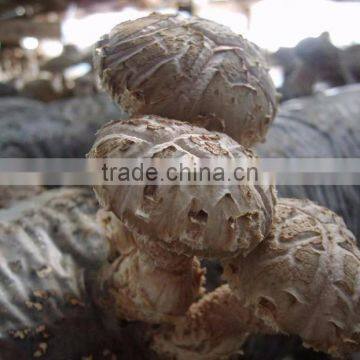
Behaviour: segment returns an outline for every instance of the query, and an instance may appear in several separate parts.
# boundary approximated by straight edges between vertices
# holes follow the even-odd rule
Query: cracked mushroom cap
[[[151,14],[150,16],[122,23],[117,26],[97,44],[94,61],[103,86],[121,106],[132,115],[151,114],[191,122],[211,130],[224,132],[244,146],[250,146],[259,141],[263,140],[276,112],[276,92],[264,60],[259,48],[228,28],[208,20],[197,18],[184,19],[171,15]]]
[[[249,184],[241,185],[218,184],[214,186],[207,186],[203,184],[187,185],[180,184],[168,185],[111,185],[105,184],[93,187],[102,206],[111,211],[132,231],[136,232],[144,239],[154,239],[171,251],[204,257],[225,257],[239,254],[246,255],[263,240],[270,230],[276,198],[274,187]],[[178,159],[185,155],[197,159],[207,158],[213,160],[222,159],[251,160],[256,156],[224,134],[210,132],[179,121],[165,119],[155,116],[145,116],[128,120],[110,123],[102,128],[88,156],[92,158],[156,158]]]
[[[305,345],[339,356],[346,352],[359,351],[360,347],[360,253],[353,235],[346,227],[342,219],[330,210],[316,205],[309,200],[279,199],[272,234],[266,239],[246,258],[240,258],[227,264],[225,268],[225,275],[236,292],[248,305],[255,307],[257,316],[265,320],[276,329],[282,332],[299,335],[303,340]]]

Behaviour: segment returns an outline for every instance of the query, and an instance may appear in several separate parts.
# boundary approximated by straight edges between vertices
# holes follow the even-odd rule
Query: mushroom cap
[[[208,129],[224,132],[244,146],[250,146],[264,139],[266,132],[276,113],[276,92],[264,60],[259,48],[228,28],[208,20],[195,17],[187,19],[171,15],[156,14],[120,24],[96,44],[94,63],[103,85],[112,96],[130,115],[153,114],[169,118],[192,122]]]
[[[94,187],[95,192],[102,206],[111,211],[124,223],[129,230],[138,233],[144,241],[157,241],[169,250],[180,254],[197,255],[203,257],[220,257],[234,256],[240,253],[245,255],[260,243],[270,230],[276,198],[274,187],[249,183],[238,185],[223,183],[213,186],[202,183],[188,184],[153,185],[139,184],[121,185],[105,183]],[[239,160],[250,160],[255,158],[253,152],[238,144],[225,134],[211,132],[180,121],[164,119],[157,116],[145,116],[143,117],[109,123],[100,130],[95,143],[89,154],[93,158],[111,158],[124,159],[128,158],[147,159],[165,158],[178,161],[183,156],[200,160],[206,158],[212,160],[224,159]]]
[[[257,316],[265,320],[279,331],[300,336],[306,345],[339,356],[346,352],[359,351],[360,347],[360,253],[354,237],[341,218],[331,211],[315,204],[308,200],[286,199],[279,199],[276,209],[276,214],[272,232],[248,257],[230,261],[225,267],[225,276],[238,295],[247,305],[255,308]]]

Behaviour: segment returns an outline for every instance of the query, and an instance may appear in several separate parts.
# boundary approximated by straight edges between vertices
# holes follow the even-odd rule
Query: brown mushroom
[[[132,115],[152,114],[194,123],[212,130],[225,132],[244,146],[250,146],[263,139],[276,111],[276,93],[263,57],[259,48],[228,28],[208,20],[194,17],[186,19],[170,15],[152,14],[143,18],[122,23],[117,26],[97,44],[95,54],[95,66],[104,86],[118,103]]]
[[[163,248],[175,253],[217,258],[247,254],[263,240],[270,230],[276,198],[274,186],[248,184],[238,185],[224,183],[216,186],[205,186],[201,183],[193,185],[176,184],[172,185],[115,185],[109,182],[93,187],[102,206],[111,211],[122,221],[131,232],[138,233],[143,242],[158,242]],[[92,158],[114,158],[118,159],[135,158],[151,159],[164,157],[175,160],[188,155],[195,159],[219,159],[250,160],[255,158],[254,154],[237,143],[225,134],[215,133],[177,121],[165,119],[155,116],[146,116],[122,121],[110,123],[102,128],[92,149],[88,155]]]
[[[195,185],[131,185],[124,186],[103,184],[94,188],[102,207],[113,212],[108,227],[115,255],[101,275],[99,284],[103,295],[103,306],[114,309],[119,317],[135,320],[164,323],[154,338],[154,347],[158,352],[177,358],[214,358],[234,353],[250,332],[278,332],[302,336],[305,345],[339,356],[350,351],[359,350],[360,336],[360,254],[353,237],[342,220],[333,213],[308,201],[282,199],[274,211],[276,196],[273,186],[219,184],[214,187]],[[224,134],[207,130],[224,132],[243,145],[250,146],[263,139],[275,114],[275,91],[258,48],[224,27],[207,20],[192,18],[185,20],[175,16],[153,14],[144,18],[120,24],[97,44],[95,59],[97,69],[103,84],[117,102],[135,118],[126,121],[113,122],[102,128],[90,153],[91,158],[162,158],[173,159],[188,155],[195,159],[254,159],[254,154]],[[191,305],[202,293],[202,271],[195,256],[220,259],[225,267],[225,276],[230,285],[219,288]],[[119,232],[120,238],[116,229],[123,227],[127,230]],[[164,119],[157,115],[179,120]]]
[[[256,316],[261,318],[279,332],[299,335],[307,346],[339,356],[360,349],[360,253],[353,235],[346,227],[342,219],[328,209],[319,206],[308,200],[280,199],[276,209],[276,216],[271,235],[245,258],[241,257],[226,263],[225,276],[241,300],[248,306],[254,307]]]
[[[105,184],[95,186],[95,191],[102,206],[114,214],[101,216],[113,250],[109,265],[105,267],[99,278],[100,305],[113,311],[121,318],[157,323],[173,321],[174,317],[183,315],[189,307],[202,294],[203,272],[195,255],[206,257],[222,257],[246,254],[264,239],[271,225],[275,200],[275,191],[273,187],[252,185],[223,185],[219,186],[187,185],[119,185]],[[104,158],[105,162],[114,159],[139,158],[150,159],[166,157],[171,159],[189,154],[195,158],[218,158],[243,159],[254,158],[253,153],[239,145],[224,134],[212,133],[179,121],[165,119],[155,116],[146,116],[110,123],[101,129],[89,156],[93,158]]]

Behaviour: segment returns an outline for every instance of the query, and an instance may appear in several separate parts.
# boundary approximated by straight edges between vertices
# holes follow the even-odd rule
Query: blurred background
[[[84,157],[93,143],[96,130],[107,121],[127,117],[100,88],[92,66],[93,44],[120,22],[145,16],[154,11],[165,13],[180,13],[184,16],[197,15],[228,26],[262,48],[268,60],[271,75],[281,96],[279,111],[267,137],[267,141],[257,149],[260,155],[272,157],[360,157],[360,85],[356,85],[360,80],[360,1],[330,0],[100,0],[0,0],[0,157],[6,158],[17,157],[42,158]],[[291,186],[278,188],[280,196],[308,198],[335,211],[342,216],[359,241],[360,233],[359,211],[360,207],[360,186],[322,186]],[[244,352],[233,358],[249,360],[300,360],[307,359],[330,360],[329,356],[303,348],[297,337],[260,337],[251,338],[244,348]],[[0,187],[0,207],[11,207],[16,201],[36,195],[43,190],[38,187],[14,191],[10,188]],[[221,269],[218,264],[206,264],[209,290],[220,284]],[[132,338],[127,347],[133,346],[138,353],[139,346]],[[348,359],[359,360],[360,354],[354,354]]]
[[[308,0],[129,0],[106,0],[102,1],[90,0],[1,0],[0,8],[0,96],[18,94],[45,102],[75,96],[89,95],[99,91],[92,69],[92,46],[96,40],[120,22],[145,16],[154,11],[166,13],[180,13],[184,16],[195,15],[216,21],[230,27],[258,45],[266,52],[274,81],[282,95],[282,100],[307,95],[332,87],[360,82],[360,1]]]

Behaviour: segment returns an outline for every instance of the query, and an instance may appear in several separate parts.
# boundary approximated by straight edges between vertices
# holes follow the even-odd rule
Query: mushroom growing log
[[[48,191],[30,200],[17,203],[14,207],[0,211],[0,339],[1,359],[5,360],[38,358],[47,359],[78,359],[91,357],[105,359],[112,359],[115,353],[122,356],[133,358],[131,343],[135,344],[141,337],[130,340],[132,328],[127,328],[129,335],[117,327],[115,336],[102,320],[92,301],[94,279],[99,268],[107,258],[109,249],[103,232],[96,222],[97,202],[92,192],[86,189],[68,189]],[[137,358],[142,356],[140,351]]]
[[[115,107],[106,95],[99,95],[54,102],[48,105],[32,100],[20,98],[0,98],[0,119],[2,130],[0,137],[0,153],[3,158],[54,157],[60,158],[67,157],[84,157],[93,142],[96,130],[105,122],[125,115]]]
[[[16,202],[30,198],[39,194],[44,191],[44,188],[37,186],[0,186],[0,209],[12,207]]]
[[[269,131],[266,142],[257,147],[258,154],[264,158],[270,157],[321,158],[360,158],[360,86],[353,85],[328,91],[311,97],[288,101],[282,104],[275,121]],[[280,196],[300,198],[308,198],[332,210],[344,218],[346,223],[358,239],[360,239],[360,224],[358,214],[360,207],[360,186],[334,186],[318,185],[316,186],[277,186]]]
[[[56,356],[73,357],[75,348],[71,343],[76,344],[78,357],[86,354],[87,348],[92,342],[103,341],[103,337],[98,329],[98,320],[93,311],[93,306],[87,295],[85,271],[95,270],[106,257],[107,253],[103,235],[94,221],[96,210],[96,202],[90,192],[86,190],[69,189],[51,191],[9,209],[0,211],[0,247],[1,251],[0,274],[0,315],[1,319],[0,332],[0,348],[5,347],[5,352],[1,351],[2,358],[6,359],[39,357],[43,356],[51,358]]]
[[[41,39],[46,38],[58,39],[61,38],[61,25],[60,21],[47,21],[45,18],[41,21],[37,20],[21,19],[15,19],[11,20],[1,21],[0,36],[0,40],[3,44],[18,45],[21,40],[25,37],[33,37]]]
[[[284,82],[279,90],[282,96],[282,100],[288,100],[295,97],[313,95],[315,85],[318,83],[326,84],[331,88],[338,86],[342,86],[354,83],[360,81],[360,67],[359,63],[360,53],[360,45],[354,45],[343,48],[338,48],[332,44],[330,37],[328,32],[324,32],[320,36],[313,38],[312,37],[301,40],[294,48],[281,48],[275,53],[272,56],[274,63],[279,65],[283,68],[285,77]]]

